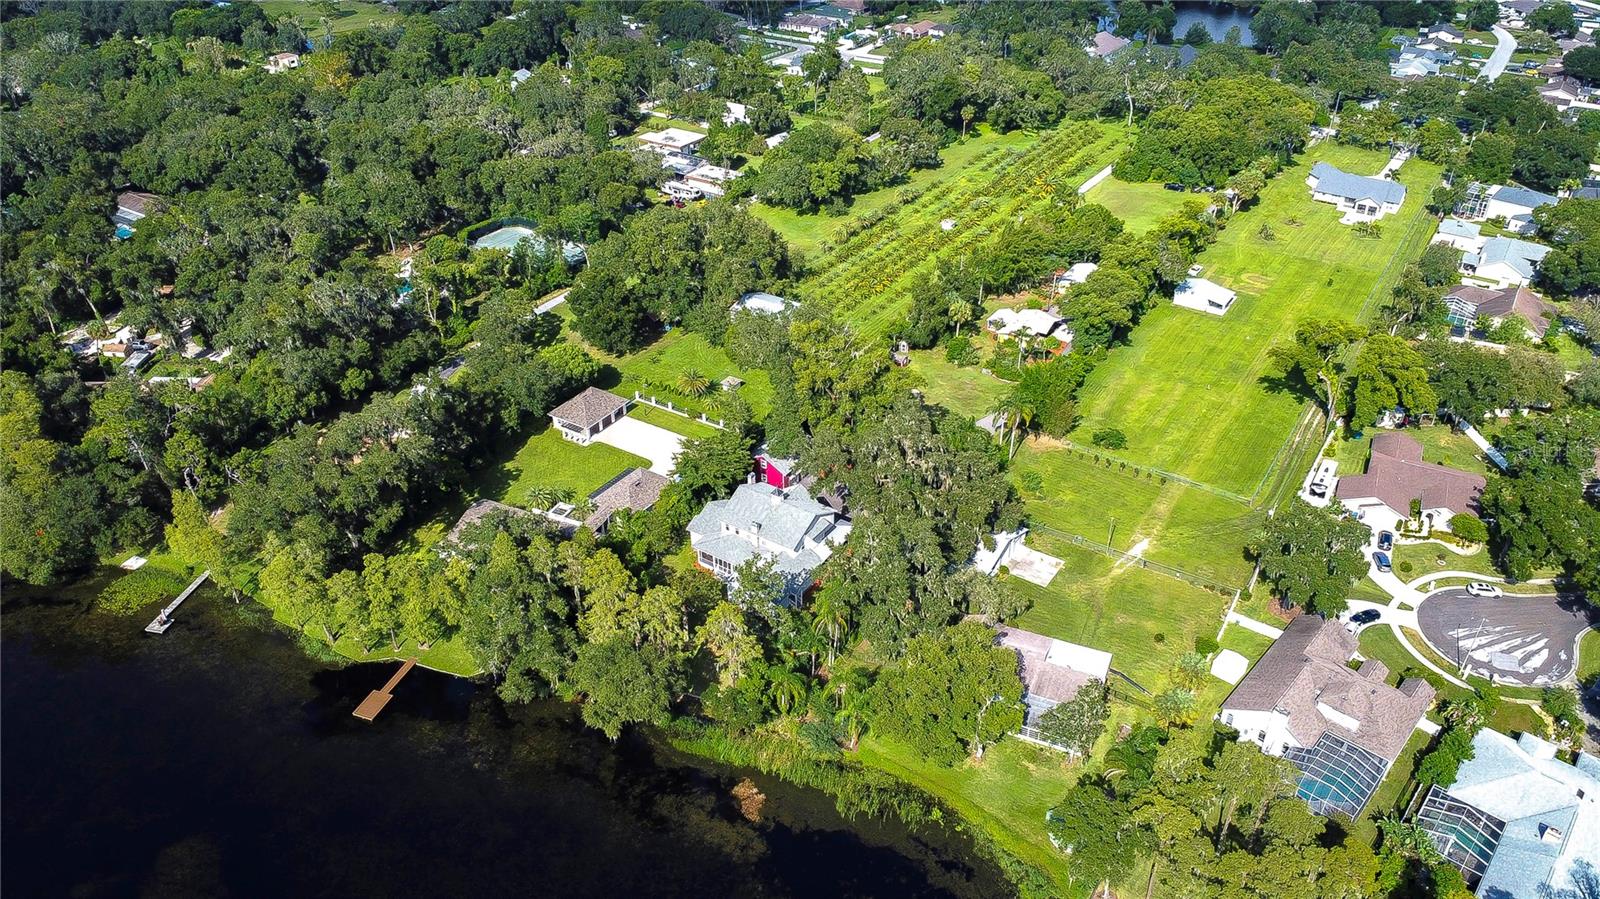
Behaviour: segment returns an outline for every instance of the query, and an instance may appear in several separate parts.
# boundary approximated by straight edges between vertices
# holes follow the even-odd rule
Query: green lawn
[[[532,435],[511,460],[501,470],[509,476],[507,485],[496,499],[512,505],[523,506],[529,502],[529,493],[534,487],[545,486],[571,490],[575,497],[585,497],[623,471],[632,467],[649,468],[649,461],[600,442],[582,446],[565,439],[553,428],[546,425]]]
[[[1412,797],[1412,775],[1418,761],[1432,741],[1432,737],[1420,731],[1413,731],[1404,748],[1370,800],[1363,816],[1371,820],[1376,820],[1387,817],[1397,817],[1403,810],[1402,806]]]
[[[397,22],[400,17],[397,12],[376,2],[361,0],[341,0],[330,4],[334,11],[330,16],[322,11],[325,4],[305,2],[301,0],[257,0],[269,19],[274,20],[285,17],[296,19],[310,39],[320,39],[324,33],[324,18],[331,26],[332,33],[339,34],[363,29],[376,25],[388,25]]]
[[[973,160],[993,149],[1026,149],[1037,141],[1039,134],[1019,131],[999,135],[986,125],[979,125],[966,141],[954,143],[940,152],[940,167],[913,172],[905,183],[856,196],[845,215],[832,216],[821,213],[806,214],[758,203],[751,206],[752,213],[779,232],[794,248],[808,255],[816,253],[822,244],[841,226],[852,221],[858,221],[890,204],[903,190],[925,188],[931,189],[960,175]],[[879,80],[872,76],[867,81]]]
[[[1268,360],[1268,349],[1291,335],[1298,321],[1318,315],[1355,319],[1369,297],[1380,295],[1404,263],[1419,254],[1433,227],[1423,203],[1439,175],[1439,168],[1420,161],[1409,162],[1400,174],[1410,193],[1400,214],[1383,219],[1380,239],[1363,239],[1338,221],[1339,213],[1331,205],[1313,202],[1303,180],[1313,161],[1326,160],[1356,173],[1375,173],[1386,159],[1380,153],[1324,143],[1270,183],[1256,207],[1242,213],[1200,257],[1205,276],[1239,292],[1238,301],[1225,316],[1212,316],[1163,303],[1133,330],[1129,345],[1115,349],[1091,376],[1082,393],[1083,422],[1075,433],[1084,439],[1099,427],[1119,427],[1130,438],[1123,457],[1246,496],[1258,492],[1308,398],[1280,381]],[[1276,235],[1267,241],[1258,233],[1264,224]]]
[[[1485,726],[1504,734],[1511,735],[1530,733],[1540,737],[1547,737],[1549,732],[1547,723],[1535,708],[1520,702],[1502,701],[1497,705]]]
[[[1472,555],[1462,556],[1433,540],[1422,543],[1397,543],[1391,554],[1395,571],[1403,580],[1410,581],[1434,571],[1448,570],[1493,573],[1493,566],[1486,552],[1480,549]]]
[[[1119,565],[1107,557],[1041,536],[1030,535],[1030,545],[1066,561],[1049,586],[1040,587],[1011,576],[1003,582],[1014,594],[1031,602],[1031,607],[1016,622],[1020,627],[1113,653],[1112,665],[1155,693],[1164,687],[1168,671],[1184,652],[1192,650],[1196,635],[1214,637],[1229,599],[1135,566]]]
[[[1085,201],[1104,206],[1124,222],[1128,231],[1138,233],[1146,231],[1159,220],[1181,208],[1186,199],[1194,195],[1179,191],[1171,191],[1164,188],[1161,183],[1132,183],[1123,181],[1113,176],[1107,178],[1085,195]]]
[[[1585,632],[1580,639],[1578,665],[1578,678],[1587,684],[1593,677],[1600,676],[1600,630],[1591,629]]]
[[[765,371],[740,369],[721,348],[714,346],[701,335],[680,328],[664,334],[649,346],[627,356],[614,356],[584,343],[588,351],[611,368],[599,386],[629,398],[635,390],[683,408],[717,417],[712,401],[721,390],[720,382],[731,375],[746,382],[735,390],[749,405],[755,420],[762,420],[770,409],[772,396],[770,381]],[[690,397],[680,392],[679,379],[687,371],[695,371],[707,379],[713,389],[702,397]],[[568,339],[583,344],[569,322],[566,327]],[[571,317],[564,305],[558,308],[565,319]]]
[[[688,438],[707,438],[716,432],[715,428],[697,421],[642,403],[635,403],[629,412],[629,416],[663,428]]]
[[[947,361],[943,349],[912,351],[912,362],[908,369],[918,380],[928,402],[940,405],[959,415],[975,419],[988,415],[998,400],[1010,390],[1013,384],[983,373],[981,365],[961,367]]]
[[[889,772],[925,790],[952,806],[965,820],[979,827],[1004,849],[1048,875],[1065,894],[1070,893],[1067,880],[1067,857],[1051,845],[1045,830],[1045,813],[1062,799],[1081,773],[1081,765],[1070,761],[1065,754],[1014,739],[1006,739],[986,751],[983,760],[969,760],[950,768],[931,764],[904,747],[869,735],[861,744],[859,754],[862,762]]]
[[[1389,668],[1390,674],[1388,681],[1391,685],[1397,684],[1404,673],[1422,677],[1430,682],[1438,692],[1440,699],[1462,698],[1468,692],[1446,682],[1430,671],[1400,644],[1391,627],[1379,623],[1362,631],[1359,637],[1359,651],[1364,658],[1380,660]],[[1430,655],[1425,646],[1417,646],[1426,655]],[[1444,670],[1452,670],[1447,663]]]
[[[1140,548],[1142,556],[1237,588],[1247,584],[1252,566],[1242,548],[1263,521],[1262,514],[1236,501],[1181,482],[1124,470],[1119,463],[1095,462],[1092,450],[1070,450],[1041,441],[1022,446],[1013,463],[1013,478],[1027,502],[1032,523],[1101,542],[1128,553]]]

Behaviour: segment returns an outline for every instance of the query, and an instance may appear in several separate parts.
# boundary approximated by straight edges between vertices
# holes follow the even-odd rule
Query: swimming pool
[[[523,241],[530,239],[536,239],[536,234],[533,229],[518,225],[508,225],[496,229],[472,242],[473,249],[490,249],[511,250]]]
[[[128,225],[119,223],[115,228],[115,238],[121,240],[125,240],[129,238],[135,233],[135,229]]]

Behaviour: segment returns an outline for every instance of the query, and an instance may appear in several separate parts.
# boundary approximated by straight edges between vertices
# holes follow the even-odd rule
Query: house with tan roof
[[[1487,324],[1497,326],[1513,315],[1520,317],[1527,325],[1527,334],[1531,339],[1540,340],[1545,336],[1556,313],[1555,307],[1524,285],[1501,288],[1491,288],[1463,283],[1454,287],[1443,297],[1448,311],[1447,318],[1452,324],[1469,331]]]
[[[1354,670],[1347,664],[1357,655],[1358,641],[1340,622],[1302,614],[1293,621],[1225,700],[1217,718],[1240,733],[1238,739],[1256,744],[1267,754],[1288,759],[1302,772],[1297,791],[1318,814],[1359,815],[1433,702],[1435,689],[1421,678],[1405,678],[1397,687],[1387,684],[1389,672],[1383,662],[1370,658]]]
[[[1334,492],[1341,502],[1365,522],[1376,527],[1385,527],[1410,518],[1414,500],[1420,507],[1420,518],[1429,527],[1448,530],[1450,518],[1457,514],[1476,513],[1486,482],[1483,476],[1436,464],[1424,463],[1421,445],[1414,439],[1402,433],[1382,433],[1371,438],[1371,453],[1365,474],[1341,477]]]
[[[586,527],[598,534],[605,534],[610,522],[617,513],[624,511],[643,511],[652,507],[670,481],[667,477],[644,468],[629,468],[590,494],[589,501],[593,511],[583,520]]]
[[[1008,626],[998,626],[998,644],[1016,651],[1019,661],[1019,675],[1024,685],[1024,725],[1019,735],[1025,740],[1059,749],[1066,749],[1045,739],[1039,728],[1040,719],[1053,708],[1076,697],[1080,690],[1092,684],[1104,684],[1109,673],[1112,657],[1111,653]]]
[[[588,445],[601,431],[625,417],[631,401],[594,387],[590,387],[555,408],[550,414],[551,421],[564,438],[582,445]]]

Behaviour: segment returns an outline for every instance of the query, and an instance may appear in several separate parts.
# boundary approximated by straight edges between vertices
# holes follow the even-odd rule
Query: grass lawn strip
[[[1032,545],[1066,562],[1049,587],[1039,587],[1015,577],[1004,578],[1003,585],[1032,604],[1016,623],[1019,627],[1113,653],[1112,665],[1154,693],[1163,689],[1170,669],[1184,652],[1192,650],[1195,636],[1215,637],[1229,598],[1137,567],[1122,565],[1093,552],[1046,538],[1035,538]]]
[[[860,761],[889,772],[925,790],[952,806],[963,818],[982,828],[999,846],[1046,874],[1068,896],[1068,858],[1050,843],[1045,830],[1045,813],[1059,802],[1081,773],[1081,766],[1070,762],[1065,754],[1014,739],[1006,739],[986,750],[983,760],[968,760],[949,768],[928,763],[913,752],[893,742],[868,735],[859,746]]]
[[[1139,234],[1147,231],[1157,222],[1180,209],[1184,202],[1191,194],[1181,191],[1170,191],[1158,182],[1138,183],[1125,182],[1113,176],[1105,179],[1085,195],[1086,202],[1104,206],[1123,221],[1128,231]]]
[[[716,433],[717,429],[693,419],[689,418],[637,401],[630,409],[629,416],[692,439],[708,437]]]

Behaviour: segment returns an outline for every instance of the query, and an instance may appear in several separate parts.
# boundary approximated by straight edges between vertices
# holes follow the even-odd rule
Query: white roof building
[[[679,152],[691,152],[704,139],[706,135],[675,127],[670,127],[665,129],[638,134],[638,140],[647,148],[660,153]]]
[[[732,307],[730,311],[742,310],[771,315],[779,314],[799,304],[780,296],[765,292],[751,292],[743,295]]]
[[[1235,292],[1205,278],[1191,277],[1180,283],[1174,294],[1173,303],[1178,306],[1217,315],[1223,315],[1230,309],[1236,298]]]
[[[1088,262],[1081,262],[1073,265],[1056,276],[1054,284],[1056,290],[1060,292],[1071,286],[1084,283],[1099,267],[1096,263]]]
[[[742,483],[729,499],[710,501],[687,527],[698,565],[727,581],[735,579],[739,567],[749,559],[759,557],[768,560],[785,580],[784,601],[797,602],[812,584],[812,574],[850,534],[851,524],[831,507],[813,500],[804,487],[794,485],[783,489],[765,483]]]
[[[1580,896],[1594,887],[1600,862],[1600,758],[1580,752],[1572,764],[1559,759],[1555,745],[1527,733],[1516,739],[1484,727],[1474,736],[1472,757],[1461,765],[1450,787],[1431,786],[1414,820],[1431,835],[1441,854],[1461,870],[1469,887],[1482,897]]]

